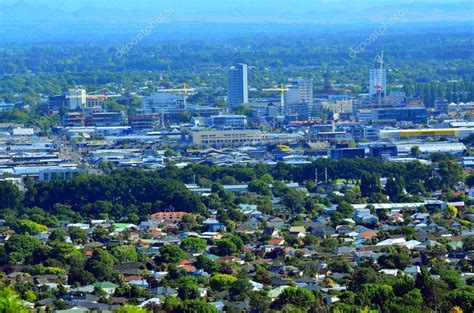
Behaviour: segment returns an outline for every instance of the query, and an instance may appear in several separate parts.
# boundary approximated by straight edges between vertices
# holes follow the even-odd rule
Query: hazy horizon
[[[473,4],[468,1],[460,1],[452,2],[444,0],[421,1],[407,0],[394,1],[390,0],[379,4],[372,1],[322,0],[312,1],[308,0],[266,1],[236,0],[206,0],[198,2],[191,0],[139,0],[135,1],[123,0],[110,1],[76,0],[46,0],[42,1],[26,0],[0,0],[0,40],[15,42],[69,40],[82,39],[101,40],[129,35],[141,29],[151,21],[155,20],[164,13],[171,11],[169,15],[162,19],[159,26],[153,29],[154,33],[184,34],[189,33],[198,33],[203,35],[217,33],[229,33],[253,31],[282,31],[296,29],[300,32],[305,29],[311,31],[344,25],[352,27],[371,27],[388,20],[402,10],[404,13],[391,28],[408,28],[410,24],[451,23],[465,25],[467,31],[473,31]]]

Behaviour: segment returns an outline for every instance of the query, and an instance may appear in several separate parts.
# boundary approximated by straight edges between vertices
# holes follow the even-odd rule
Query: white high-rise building
[[[305,79],[298,79],[296,80],[289,80],[290,83],[298,85],[296,89],[290,89],[285,92],[285,104],[305,103],[309,105],[313,105],[313,79],[303,80]]]
[[[240,104],[249,102],[248,93],[248,70],[246,64],[238,64],[229,68],[228,79],[228,104],[231,106],[235,106]]]
[[[377,56],[374,63],[374,67],[369,71],[369,95],[372,97],[378,97],[382,98],[386,96],[387,89],[386,86],[386,69],[384,69],[383,53],[379,56]]]
[[[298,88],[301,101],[309,105],[313,105],[313,79],[303,80],[304,79],[299,79],[298,81],[297,79]]]
[[[70,89],[67,96],[69,103],[69,108],[70,110],[83,109],[85,108],[87,100],[87,94],[85,89],[79,88],[75,88],[77,89]]]

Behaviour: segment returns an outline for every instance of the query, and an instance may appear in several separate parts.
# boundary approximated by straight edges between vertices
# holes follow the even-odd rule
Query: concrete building
[[[70,89],[67,96],[69,104],[69,109],[72,110],[84,109],[86,107],[87,95],[86,90],[81,88],[77,88],[75,89]]]
[[[376,57],[373,68],[369,70],[369,97],[378,97],[383,98],[386,94],[386,83],[387,85],[386,76],[386,69],[382,66],[384,65],[383,56],[383,51],[382,54]]]
[[[211,122],[212,126],[219,128],[243,128],[247,126],[247,117],[244,115],[219,115],[215,116],[211,116]]]
[[[434,101],[434,107],[436,112],[440,114],[447,114],[448,112],[449,104],[448,100],[442,99],[438,99]]]
[[[246,64],[238,64],[229,68],[228,77],[228,104],[231,106],[235,106],[240,104],[249,102],[248,93],[248,70]]]
[[[141,114],[130,114],[128,118],[129,124],[134,130],[148,130],[157,128],[160,124],[160,115],[156,113],[145,113]]]
[[[64,107],[65,108],[69,106],[69,101],[66,96],[67,95],[57,95],[53,96],[49,96],[48,99],[48,111],[51,112],[56,112],[60,110],[60,109]]]
[[[290,89],[285,92],[285,104],[305,103],[309,105],[313,104],[313,79],[304,80],[306,79],[299,79],[295,80],[290,80],[290,83],[298,85],[296,89]]]
[[[143,112],[148,113],[158,113],[169,112],[175,110],[184,108],[184,98],[182,95],[178,95],[170,93],[155,93],[151,95],[142,99],[142,105],[141,107]]]
[[[336,148],[330,150],[330,158],[333,160],[339,160],[345,158],[365,158],[365,149],[363,148]]]
[[[474,128],[442,128],[440,129],[410,129],[402,130],[404,129],[388,130],[381,130],[379,135],[380,139],[402,139],[415,138],[424,139],[429,137],[434,139],[441,138],[464,138],[474,133]]]
[[[80,171],[75,167],[50,166],[52,167],[46,167],[40,170],[39,169],[38,177],[38,181],[44,181],[65,180],[69,180],[78,175]]]
[[[242,145],[250,145],[260,143],[264,134],[259,130],[249,129],[247,130],[215,130],[195,131],[191,133],[192,141],[194,144],[201,145],[217,146]]]
[[[86,107],[90,108],[93,107],[103,107],[105,108],[107,100],[106,96],[102,95],[89,95],[91,96],[87,96],[86,103]]]
[[[388,157],[394,157],[398,155],[398,150],[396,145],[390,144],[374,144],[369,146],[369,152],[370,156],[377,158],[384,159]]]
[[[337,100],[333,101],[327,100],[329,101],[322,101],[320,105],[322,109],[326,110],[332,113],[352,113],[353,111],[353,101],[351,100]]]
[[[68,112],[64,117],[63,125],[67,127],[95,126],[122,126],[124,121],[123,112],[117,111],[100,111],[98,112],[85,111],[81,112]]]
[[[300,92],[298,89],[290,89],[286,91],[284,95],[284,101],[285,105],[295,104],[303,102],[301,97]]]
[[[374,121],[383,122],[410,122],[416,124],[426,124],[428,119],[428,110],[424,107],[400,107],[396,108],[380,108],[372,110],[373,118]]]
[[[305,79],[300,79],[298,80],[297,81],[299,94],[302,102],[311,105],[313,104],[313,79],[303,80]]]

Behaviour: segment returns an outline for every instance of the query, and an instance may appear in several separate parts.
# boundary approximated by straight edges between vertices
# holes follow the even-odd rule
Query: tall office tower
[[[313,79],[303,80],[304,79],[299,79],[298,81],[297,79],[298,88],[301,101],[309,105],[313,105]]]
[[[72,110],[80,109],[84,109],[86,105],[87,97],[86,90],[81,88],[78,88],[74,89],[69,89],[67,97],[69,101],[69,109]]]
[[[370,97],[376,97],[380,99],[386,96],[386,69],[383,68],[384,63],[383,58],[383,50],[381,55],[376,57],[373,68],[369,72],[369,93]]]
[[[229,68],[228,79],[228,104],[231,106],[235,106],[244,103],[248,103],[248,72],[246,64],[238,64]]]

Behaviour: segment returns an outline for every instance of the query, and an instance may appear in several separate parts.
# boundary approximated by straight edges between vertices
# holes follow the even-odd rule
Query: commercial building
[[[375,144],[369,146],[369,153],[372,157],[384,159],[388,157],[394,157],[398,155],[398,150],[396,145],[390,144]]]
[[[285,92],[284,98],[285,104],[306,103],[308,106],[313,104],[313,79],[298,79],[296,80],[290,80],[290,83],[295,83],[298,87],[294,89],[290,89]]]
[[[69,104],[69,109],[72,110],[76,110],[83,109],[86,107],[87,95],[86,90],[81,88],[77,88],[75,89],[70,89],[68,92],[67,96]]]
[[[434,107],[436,112],[440,114],[448,114],[449,104],[448,100],[442,99],[438,99],[434,101]]]
[[[63,125],[67,127],[97,126],[122,126],[124,121],[123,112],[117,111],[100,111],[98,112],[84,111],[82,112],[69,112],[65,114],[64,118]]]
[[[313,79],[303,80],[305,79],[300,79],[298,80],[297,81],[299,94],[302,102],[311,105],[313,104]]]
[[[238,64],[229,68],[228,77],[228,104],[231,106],[235,106],[240,104],[249,102],[248,95],[248,70],[246,64]]]
[[[49,96],[48,99],[48,111],[51,112],[56,112],[60,110],[62,108],[67,108],[69,105],[69,101],[66,96],[67,95],[56,95],[54,96]]]
[[[103,95],[91,95],[86,97],[86,107],[90,108],[93,107],[103,107],[105,108],[107,100],[107,97]]]
[[[263,133],[259,130],[250,129],[246,130],[213,130],[195,131],[191,133],[192,141],[194,144],[201,145],[219,146],[238,145],[252,145],[260,143],[262,139]]]
[[[428,110],[424,107],[399,107],[397,108],[379,108],[372,110],[373,120],[377,122],[410,122],[416,124],[426,124],[428,119]]]
[[[247,126],[247,117],[244,115],[219,115],[215,116],[212,116],[211,119],[212,126],[216,127],[217,128],[243,128]]]
[[[466,151],[466,147],[463,143],[445,142],[435,142],[431,143],[419,142],[413,142],[411,143],[403,143],[397,144],[397,149],[400,154],[411,154],[411,149],[416,146],[422,154],[428,155],[432,153],[445,153],[458,154],[462,154]]]
[[[328,111],[332,113],[349,113],[353,112],[353,101],[351,100],[337,100],[333,101],[327,100],[329,101],[323,101],[320,103],[321,109],[327,110]]]
[[[178,109],[183,109],[184,107],[185,100],[183,96],[178,95],[170,93],[155,93],[151,95],[142,99],[142,103],[141,108],[144,113],[160,113],[167,112]]]
[[[75,167],[71,167],[53,166],[51,167],[47,167],[40,170],[39,169],[38,177],[38,181],[44,181],[65,180],[69,180],[78,175],[80,171]]]
[[[330,158],[333,160],[339,160],[345,158],[365,158],[365,149],[363,148],[336,148],[330,150]]]
[[[383,98],[386,94],[386,82],[387,84],[386,75],[386,70],[383,66],[383,51],[382,54],[376,57],[373,68],[369,70],[369,97],[378,97]]]
[[[381,130],[379,135],[380,139],[398,139],[417,138],[422,139],[430,137],[434,139],[443,138],[464,138],[474,133],[474,128],[443,128],[441,129],[409,129],[403,130],[399,129],[393,130]]]
[[[160,115],[156,113],[144,113],[140,114],[130,114],[128,118],[129,124],[134,130],[149,130],[157,128],[160,124]]]

